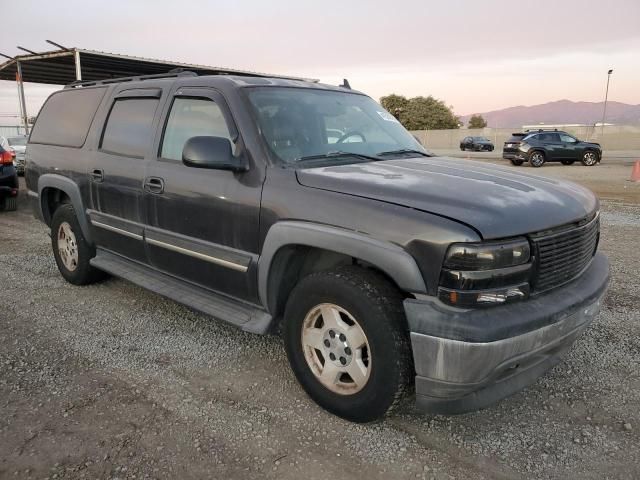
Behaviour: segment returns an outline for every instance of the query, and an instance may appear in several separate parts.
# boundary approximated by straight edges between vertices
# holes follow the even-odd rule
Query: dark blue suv
[[[584,142],[565,132],[556,130],[550,131],[539,130],[534,132],[526,132],[522,134],[515,134],[504,144],[503,153],[503,158],[508,159],[517,167],[526,161],[533,167],[540,167],[546,162],[560,161],[563,165],[570,165],[579,160],[586,166],[595,166],[600,160],[603,152],[599,143]]]

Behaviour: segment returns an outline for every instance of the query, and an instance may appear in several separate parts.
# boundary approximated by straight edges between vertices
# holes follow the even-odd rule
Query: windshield
[[[344,92],[282,87],[264,87],[249,89],[248,97],[255,110],[258,123],[264,139],[275,156],[283,162],[294,165],[301,160],[327,157],[327,161],[337,163],[382,160],[417,152],[423,155],[427,153],[417,140],[390,114],[370,98],[363,95]]]
[[[8,142],[10,146],[26,146],[26,141],[27,143],[26,137],[12,137],[7,139]]]

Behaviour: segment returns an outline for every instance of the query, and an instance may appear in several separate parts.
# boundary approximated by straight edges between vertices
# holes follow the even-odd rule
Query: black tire
[[[105,277],[105,273],[91,266],[89,262],[96,254],[95,247],[89,245],[84,237],[77,218],[75,210],[71,204],[63,204],[56,209],[53,215],[51,226],[51,235],[52,247],[56,263],[61,274],[68,282],[77,285],[83,285],[93,283]],[[68,268],[62,258],[59,247],[59,238],[60,226],[63,224],[68,224],[75,238],[75,245],[77,252],[77,261],[73,269]]]
[[[9,211],[16,211],[17,209],[17,197],[5,197],[2,210]]]
[[[563,160],[560,162],[564,165],[571,165],[575,163],[575,160]]]
[[[336,415],[351,421],[362,423],[379,419],[399,405],[413,378],[413,366],[407,325],[402,305],[403,298],[398,290],[379,273],[359,267],[353,266],[330,271],[314,273],[302,279],[293,290],[286,305],[283,333],[285,346],[292,369],[299,382],[310,397],[323,408]],[[366,358],[370,359],[369,376],[361,390],[354,393],[337,393],[324,386],[316,376],[306,358],[309,351],[304,350],[302,337],[306,318],[322,304],[332,304],[349,312],[363,331],[369,347]],[[342,380],[343,373],[338,373],[338,380]],[[331,360],[327,356],[324,365]]]
[[[598,153],[592,150],[588,150],[583,153],[581,160],[581,163],[585,166],[595,166],[599,162],[599,158]]]
[[[535,168],[538,168],[543,166],[545,162],[546,158],[544,153],[540,150],[535,150],[529,154],[529,158],[528,160],[530,165]]]
[[[460,149],[461,151],[465,151],[465,147],[462,145],[461,144]]]
[[[515,159],[510,159],[510,162],[515,166],[521,166],[523,164],[523,160]]]

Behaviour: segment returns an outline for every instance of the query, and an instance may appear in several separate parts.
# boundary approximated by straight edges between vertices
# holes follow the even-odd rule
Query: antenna
[[[351,87],[348,80],[345,77],[343,80],[343,84],[339,86],[346,89],[351,89]]]

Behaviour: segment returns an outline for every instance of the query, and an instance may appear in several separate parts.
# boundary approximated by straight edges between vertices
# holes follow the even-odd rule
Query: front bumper
[[[407,299],[404,305],[410,329],[416,376],[416,402],[419,409],[435,413],[455,414],[480,409],[520,390],[533,382],[547,370],[560,361],[561,357],[597,315],[609,278],[608,261],[604,255],[597,253],[588,269],[577,279],[565,286],[523,302],[487,309],[464,310],[445,306],[437,301]]]

